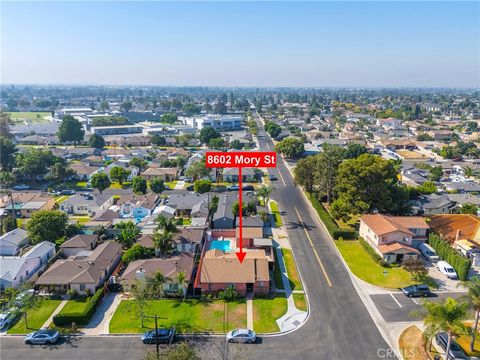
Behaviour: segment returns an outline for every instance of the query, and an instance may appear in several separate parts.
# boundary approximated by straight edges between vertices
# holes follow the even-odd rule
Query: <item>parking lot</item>
[[[409,298],[400,292],[391,292],[387,294],[374,294],[370,296],[378,310],[386,322],[401,322],[414,321],[418,320],[411,313],[421,310],[421,302],[425,300],[434,301],[442,301],[449,297],[460,299],[465,296],[465,293],[459,292],[438,292],[427,298]]]

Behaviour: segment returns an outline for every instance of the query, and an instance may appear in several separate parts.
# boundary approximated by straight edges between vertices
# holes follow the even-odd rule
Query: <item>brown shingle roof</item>
[[[269,281],[268,259],[263,249],[246,251],[246,255],[243,263],[240,263],[235,253],[225,253],[217,249],[206,251],[202,261],[200,283],[254,283],[257,281]]]
[[[89,250],[91,249],[91,245],[97,241],[98,237],[99,236],[95,235],[79,234],[81,235],[77,235],[66,241],[59,247],[64,248],[84,248]]]
[[[378,248],[382,253],[383,254],[391,253],[393,252],[398,254],[399,253],[403,254],[410,253],[414,253],[419,254],[419,251],[414,248],[408,246],[397,242],[394,242],[394,243],[379,245]]]
[[[183,253],[170,258],[161,258],[137,260],[130,263],[122,276],[122,280],[132,281],[136,279],[136,271],[141,268],[145,271],[145,275],[149,277],[153,276],[156,272],[160,272],[171,280],[175,281],[177,274],[181,272],[184,272],[187,279],[191,278],[193,268],[194,258],[192,254]]]

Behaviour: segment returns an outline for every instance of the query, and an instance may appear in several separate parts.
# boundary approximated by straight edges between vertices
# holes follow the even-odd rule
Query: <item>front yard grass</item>
[[[16,123],[26,121],[30,123],[37,123],[48,122],[48,118],[47,120],[46,117],[51,117],[51,113],[49,112],[9,112],[11,120]]]
[[[275,223],[277,227],[279,227],[283,226],[283,224],[280,213],[278,208],[278,204],[275,201],[271,200],[270,203],[271,211],[275,218]]]
[[[293,293],[293,296],[296,308],[302,311],[307,311],[308,307],[307,306],[307,301],[304,293]]]
[[[64,315],[65,314],[72,313],[83,312],[85,307],[87,306],[90,299],[90,297],[83,297],[73,300],[69,300],[59,313],[60,314]]]
[[[169,182],[165,182],[164,184],[169,187],[170,190],[173,190],[175,187],[177,183],[177,180]]]
[[[282,253],[287,272],[288,278],[290,282],[291,289],[294,290],[302,290],[302,285],[298,274],[293,256],[293,254],[291,250],[284,248],[282,248]]]
[[[230,302],[226,302],[219,300],[208,302],[202,302],[198,300],[187,300],[183,301],[172,299],[165,299],[161,300],[152,300],[147,302],[145,315],[159,315],[158,322],[158,326],[163,327],[175,326],[177,331],[181,333],[192,333],[196,332],[211,333],[225,333],[235,328],[246,328],[246,302],[242,300]],[[140,333],[154,328],[154,318],[144,318],[144,327],[141,326],[141,321],[138,314],[135,300],[123,300],[117,309],[110,323],[110,333]]]
[[[357,240],[334,240],[335,244],[339,250],[350,269],[357,277],[371,284],[382,287],[391,288],[400,288],[413,284],[410,274],[407,271],[400,267],[390,268],[385,268],[381,266],[373,260],[362,246]],[[387,271],[387,276],[382,272]]]
[[[26,334],[36,330],[40,329],[59,305],[61,302],[61,300],[55,300],[43,299],[39,301],[39,305],[33,309],[28,310],[27,315],[28,324],[28,328],[25,327],[25,322],[23,317],[20,317],[14,326],[10,328],[7,332],[9,334]]]
[[[71,197],[66,195],[62,195],[57,197],[56,196],[55,201],[58,204],[60,204],[62,203]]]
[[[71,216],[70,215],[69,220],[75,221],[79,224],[81,225],[89,222],[90,221],[90,217],[88,216]]]
[[[277,294],[276,298],[267,298],[263,299],[261,298],[257,298],[253,299],[253,310],[254,330],[258,333],[267,333],[276,332],[280,330],[276,322],[277,319],[284,315],[287,311],[287,301],[284,294]]]
[[[474,350],[472,353],[470,350],[470,344],[471,338],[470,336],[462,335],[455,339],[457,343],[461,346],[467,355],[467,356],[474,357],[480,357],[480,333],[477,332],[477,333],[474,344]]]

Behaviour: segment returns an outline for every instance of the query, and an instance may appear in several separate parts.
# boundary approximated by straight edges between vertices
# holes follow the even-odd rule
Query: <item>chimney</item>
[[[456,233],[455,241],[461,240],[460,239],[461,232],[459,228]]]

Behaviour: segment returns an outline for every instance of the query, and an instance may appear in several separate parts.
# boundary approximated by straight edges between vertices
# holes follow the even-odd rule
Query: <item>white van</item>
[[[429,245],[425,243],[424,243],[419,246],[419,249],[423,256],[430,262],[434,263],[439,261],[439,258],[437,254],[433,248]]]

